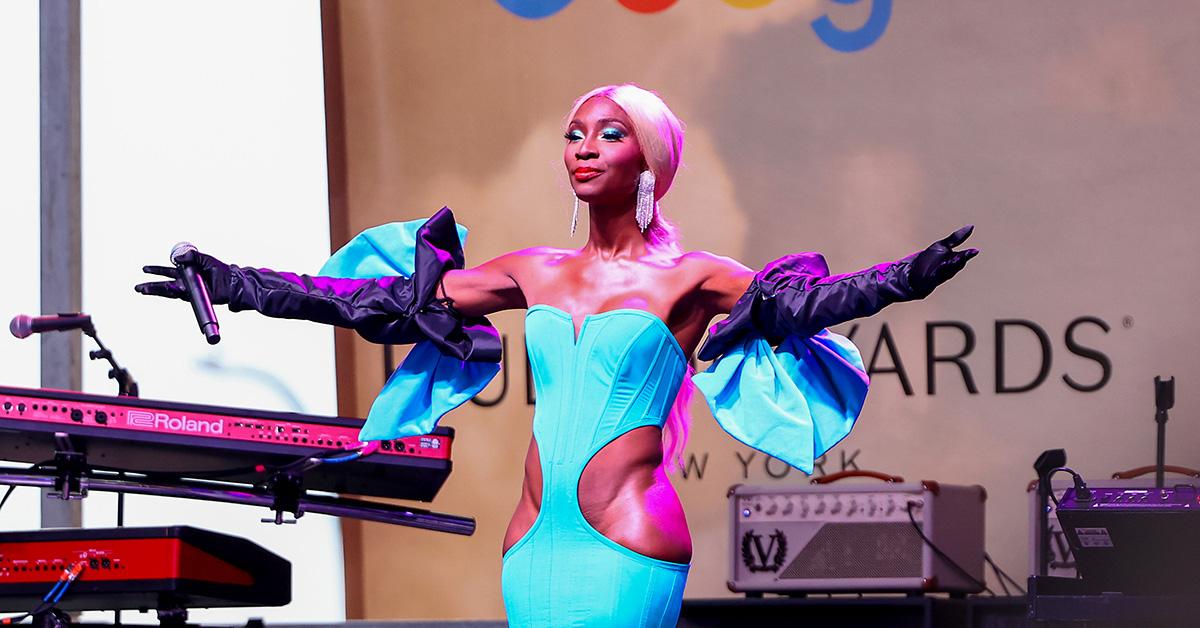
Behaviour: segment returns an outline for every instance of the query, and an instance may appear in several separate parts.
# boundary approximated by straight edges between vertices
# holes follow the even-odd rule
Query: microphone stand
[[[1156,405],[1155,421],[1157,425],[1156,460],[1156,487],[1160,489],[1164,487],[1165,455],[1165,429],[1168,418],[1168,410],[1174,406],[1174,377],[1164,381],[1161,377],[1156,376],[1154,380]]]
[[[108,378],[116,381],[118,385],[118,396],[139,397],[137,382],[133,379],[128,370],[120,366],[114,358],[112,353],[99,338],[93,325],[82,328],[82,332],[93,340],[100,349],[89,351],[89,360],[105,359],[109,364]]]
[[[94,360],[102,359],[107,361],[110,366],[107,377],[116,381],[118,385],[118,396],[139,397],[139,387],[126,368],[120,366],[111,352],[98,337],[94,325],[90,324],[82,328],[82,332],[94,341],[99,348],[89,352],[89,359]],[[125,492],[117,492],[117,527],[124,527],[125,501]],[[124,478],[124,472],[118,475]]]
[[[1049,520],[1050,496],[1053,490],[1050,480],[1052,470],[1066,465],[1066,452],[1062,449],[1045,450],[1037,459],[1033,465],[1038,477],[1037,490],[1038,513],[1036,518],[1038,547],[1035,553],[1037,565],[1037,576],[1047,576],[1051,556]]]

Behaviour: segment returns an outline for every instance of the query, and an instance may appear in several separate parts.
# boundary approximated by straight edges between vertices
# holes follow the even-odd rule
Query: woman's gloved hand
[[[856,272],[830,276],[822,255],[815,253],[792,254],[771,262],[757,274],[745,293],[734,306],[729,317],[713,326],[698,355],[701,360],[712,360],[737,344],[745,334],[753,332],[764,336],[773,345],[792,335],[808,337],[825,328],[859,318],[873,315],[890,304],[926,298],[938,286],[957,274],[979,251],[974,248],[955,250],[972,232],[973,226],[968,225],[918,252],[896,261],[876,265]]]
[[[437,288],[444,273],[464,267],[461,242],[451,211],[445,207],[418,228],[413,247],[414,262],[412,274],[369,278],[329,277],[226,264],[213,257],[193,250],[181,253],[178,261],[192,266],[206,286],[212,303],[227,305],[231,312],[253,310],[269,317],[304,320],[352,329],[368,341],[383,344],[407,344],[431,340],[443,354],[467,361],[500,362],[503,345],[497,332],[484,317],[466,317],[452,308],[447,299],[437,299]],[[143,271],[170,279],[144,283],[134,287],[140,294],[188,300],[187,292],[174,267],[146,266]]]
[[[960,271],[968,261],[979,253],[978,249],[970,248],[957,251],[953,249],[961,244],[973,233],[973,225],[967,225],[910,257],[911,261],[908,271],[908,282],[914,299],[921,299],[930,294],[939,285],[947,281]]]
[[[211,256],[194,251],[182,252],[178,262],[190,265],[207,287],[212,305],[225,305],[233,312],[252,310],[270,317],[305,320],[353,329],[372,343],[406,344],[428,339],[440,341],[448,354],[458,357],[474,356],[476,342],[471,331],[465,329],[460,317],[434,298],[440,269],[433,264],[451,265],[454,260],[430,250],[435,262],[426,265],[431,270],[420,285],[405,276],[358,279],[315,276],[226,264]],[[145,266],[143,271],[171,279],[139,284],[134,289],[141,294],[187,300],[189,295],[175,267]],[[488,358],[499,353],[498,342],[495,351],[486,353]]]
[[[211,302],[215,305],[229,304],[230,298],[231,271],[228,265],[213,257],[192,249],[179,255],[179,263],[192,266],[207,287]],[[186,300],[189,298],[186,288],[179,278],[179,270],[175,267],[150,265],[142,267],[143,272],[154,275],[169,277],[171,281],[159,281],[142,283],[135,286],[134,290],[141,294]]]

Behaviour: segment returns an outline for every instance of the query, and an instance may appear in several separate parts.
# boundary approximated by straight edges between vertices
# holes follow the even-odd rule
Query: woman
[[[802,346],[827,326],[874,313],[889,303],[920,298],[961,269],[977,250],[953,251],[971,232],[964,229],[910,257],[853,274],[830,277],[819,254],[786,256],[757,274],[734,260],[703,252],[682,252],[657,203],[670,187],[679,164],[683,141],[682,124],[657,96],[632,84],[595,89],[576,101],[566,127],[564,161],[575,196],[589,209],[589,239],[580,249],[528,248],[463,271],[452,219],[445,210],[423,225],[415,237],[415,271],[397,279],[333,280],[227,266],[208,256],[195,256],[215,301],[276,316],[314,320],[355,328],[368,339],[385,342],[430,340],[443,354],[470,361],[499,359],[494,334],[479,317],[505,309],[527,308],[526,337],[538,397],[522,495],[504,538],[503,591],[509,619],[514,625],[674,626],[692,551],[683,509],[664,471],[663,427],[685,377],[687,365],[710,321],[719,314],[731,315],[712,329],[700,359],[744,358],[754,342],[787,345],[799,361],[820,359],[821,345]],[[753,426],[754,419],[728,415],[738,396],[723,394],[737,374],[717,387],[697,381],[727,432],[772,454],[791,445],[765,436],[774,426]],[[803,468],[845,434],[861,406],[861,397],[833,428],[823,431],[821,416],[807,417],[806,454],[790,459]],[[184,294],[177,281],[138,285],[139,292],[181,298]],[[148,271],[171,276],[171,270],[148,266]]]

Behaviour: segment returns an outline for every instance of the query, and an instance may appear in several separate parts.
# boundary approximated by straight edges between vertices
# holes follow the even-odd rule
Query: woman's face
[[[591,98],[581,105],[567,127],[564,161],[572,187],[577,197],[588,203],[613,204],[634,202],[639,175],[645,168],[643,156],[627,114],[617,105],[607,98],[597,96]]]

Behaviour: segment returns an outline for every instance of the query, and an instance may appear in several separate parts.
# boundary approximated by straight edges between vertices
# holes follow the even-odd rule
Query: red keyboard
[[[169,472],[183,475],[244,466],[285,464],[303,457],[346,449],[357,444],[362,420],[156,401],[136,398],[92,395],[66,391],[0,387],[0,459],[31,463],[52,459],[54,433],[65,433],[86,452],[90,464],[136,471]],[[383,441],[376,453],[351,462],[313,469],[305,474],[305,488],[355,494],[430,501],[437,492],[452,468],[450,459],[453,430],[439,427],[433,434]],[[227,477],[230,481],[254,481],[252,475]]]
[[[185,526],[165,527],[96,529],[60,529],[0,533],[0,611],[19,611],[35,607],[66,570],[75,569],[78,574],[56,607],[66,610],[157,608],[165,601],[181,607],[278,606],[290,602],[290,562],[245,539]]]

